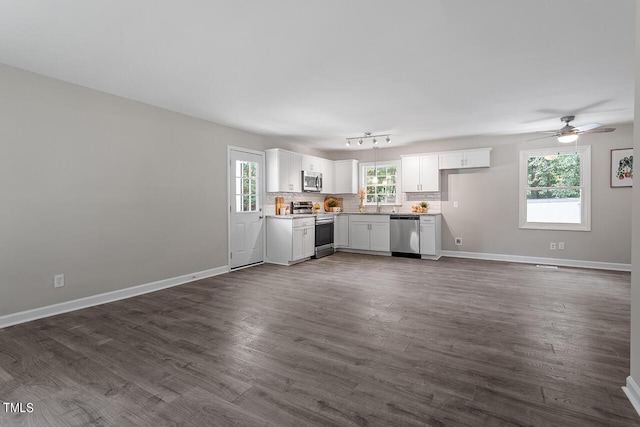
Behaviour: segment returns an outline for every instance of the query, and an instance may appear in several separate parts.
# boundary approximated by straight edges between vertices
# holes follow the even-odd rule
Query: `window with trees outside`
[[[236,212],[256,212],[257,210],[259,193],[258,184],[258,163],[254,162],[236,160],[236,171],[235,175],[236,183],[235,187],[236,207]]]
[[[590,231],[590,146],[571,146],[534,150],[520,151],[520,228],[539,229]]]
[[[362,185],[365,189],[366,195],[363,205],[396,205],[398,200],[397,196],[399,193],[399,183],[398,181],[400,174],[399,166],[397,162],[387,162],[383,163],[361,163],[361,181]]]

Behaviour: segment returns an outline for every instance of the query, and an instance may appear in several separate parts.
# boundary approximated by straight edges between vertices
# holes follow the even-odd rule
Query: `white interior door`
[[[230,240],[229,244],[230,250],[230,268],[236,268],[262,262],[264,258],[264,222],[263,215],[264,175],[264,153],[244,151],[239,149],[229,148],[229,196],[230,211],[229,232]]]

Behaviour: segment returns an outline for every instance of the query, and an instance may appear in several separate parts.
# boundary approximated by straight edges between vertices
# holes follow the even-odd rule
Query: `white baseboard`
[[[24,311],[3,316],[0,316],[0,329],[6,327],[39,319],[85,308],[132,297],[187,283],[198,280],[230,272],[228,265],[207,270],[162,280],[118,290],[104,293],[34,309]]]
[[[640,415],[640,389],[636,383],[631,376],[628,376],[626,380],[626,387],[622,387],[623,390],[627,396],[627,397],[632,404],[637,413]]]
[[[558,266],[573,267],[620,271],[631,272],[631,264],[614,263],[590,261],[550,258],[513,255],[455,251],[447,251],[443,250],[441,253],[442,256],[451,257],[488,260],[535,264],[554,265]]]

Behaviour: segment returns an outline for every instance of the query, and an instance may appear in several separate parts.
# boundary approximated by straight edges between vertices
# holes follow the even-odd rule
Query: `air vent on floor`
[[[558,266],[548,265],[537,265],[535,266],[539,268],[552,269],[558,269]]]

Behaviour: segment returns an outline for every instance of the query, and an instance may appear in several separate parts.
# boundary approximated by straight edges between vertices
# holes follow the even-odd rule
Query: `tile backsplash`
[[[314,193],[266,193],[266,199],[263,207],[266,215],[275,215],[275,197],[284,197],[285,203],[290,203],[293,201],[308,201],[320,203],[322,212],[323,203],[326,197],[334,197],[343,199],[343,208],[344,212],[357,212],[359,203],[358,195],[348,194],[337,194],[333,195]],[[417,204],[418,202],[425,201],[429,203],[429,213],[441,213],[441,193],[437,192],[425,192],[421,193],[401,193],[401,204],[394,206],[382,206],[381,212],[390,212],[395,209],[395,212],[406,213],[411,212],[411,206]],[[371,212],[376,212],[376,206],[366,206],[364,211]]]

